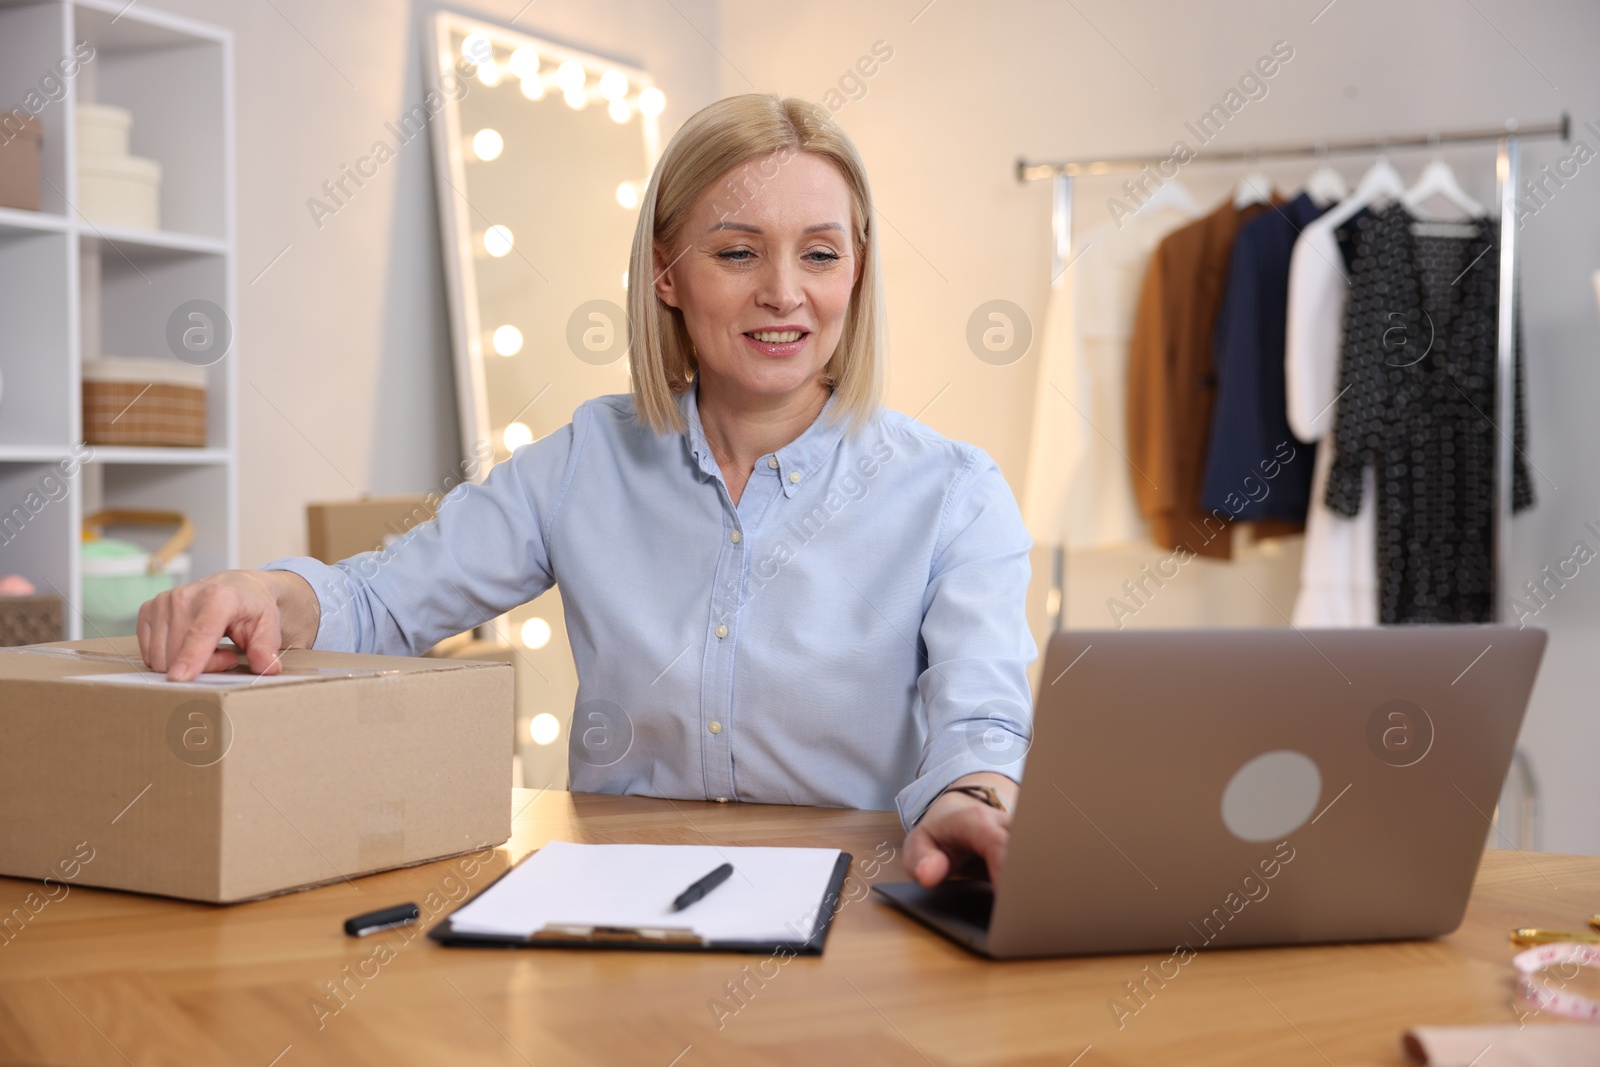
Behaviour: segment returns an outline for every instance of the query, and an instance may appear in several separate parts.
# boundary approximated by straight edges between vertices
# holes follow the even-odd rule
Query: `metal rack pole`
[[[1052,185],[1052,253],[1051,280],[1053,286],[1057,282],[1071,254],[1072,238],[1071,234],[1073,177],[1064,173],[1054,174]]]
[[[1073,179],[1071,175],[1060,173],[1054,175],[1052,185],[1052,255],[1051,278],[1052,286],[1060,282],[1060,277],[1071,254],[1072,234],[1072,203]],[[1050,623],[1052,632],[1063,630],[1068,609],[1066,594],[1067,570],[1065,544],[1059,543],[1052,546],[1051,561],[1052,565],[1051,588],[1055,595],[1055,609],[1051,614]]]
[[[1254,162],[1260,160],[1309,158],[1335,154],[1371,154],[1406,148],[1435,148],[1447,144],[1498,143],[1509,136],[1522,139],[1570,139],[1570,116],[1564,113],[1557,119],[1549,122],[1529,124],[1509,122],[1502,126],[1387,136],[1375,138],[1319,142],[1224,151],[1197,150],[1186,166],[1202,163]],[[1105,159],[1031,163],[1020,157],[1016,164],[1017,179],[1022,182],[1040,180],[1060,174],[1071,177],[1139,169],[1171,160],[1173,154],[1168,151],[1155,154]]]
[[[1505,583],[1509,569],[1512,526],[1512,479],[1515,418],[1515,357],[1517,290],[1517,233],[1515,204],[1520,166],[1518,136],[1506,136],[1499,141],[1496,167],[1500,228],[1496,404],[1496,453],[1497,505],[1493,587],[1494,620],[1505,621],[1504,601],[1509,591]]]

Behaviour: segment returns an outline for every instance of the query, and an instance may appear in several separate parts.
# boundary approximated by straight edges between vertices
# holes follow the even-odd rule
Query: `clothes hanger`
[[[1402,177],[1390,162],[1386,150],[1382,150],[1377,161],[1362,178],[1354,192],[1322,216],[1325,226],[1337,227],[1367,207],[1378,205],[1384,200],[1399,199],[1404,195],[1406,188]]]
[[[1151,213],[1163,207],[1175,208],[1193,216],[1201,215],[1201,210],[1189,189],[1177,180],[1170,180],[1161,184],[1156,190],[1135,212],[1135,217]]]
[[[1323,161],[1307,179],[1305,193],[1320,207],[1328,207],[1346,198],[1349,194],[1349,188],[1342,174],[1328,163],[1326,145],[1319,146],[1319,158]]]
[[[1233,201],[1235,210],[1240,210],[1253,204],[1271,202],[1273,185],[1270,178],[1257,169],[1246,174],[1236,185]],[[1259,167],[1259,156],[1253,153],[1252,160],[1254,166]]]
[[[1409,208],[1413,209],[1435,195],[1440,195],[1474,218],[1482,218],[1487,210],[1461,188],[1451,167],[1443,160],[1435,160],[1425,167],[1417,183],[1405,192],[1402,201]]]
[[[1487,210],[1461,187],[1452,169],[1440,156],[1438,150],[1438,134],[1433,134],[1432,141],[1435,151],[1434,157],[1422,172],[1417,183],[1407,190],[1401,198],[1402,203],[1413,212],[1424,202],[1436,195],[1440,195],[1473,218],[1483,218]]]

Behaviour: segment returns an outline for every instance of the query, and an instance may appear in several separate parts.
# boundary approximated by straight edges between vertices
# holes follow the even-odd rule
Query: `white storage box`
[[[119,157],[84,157],[79,159],[79,211],[94,224],[153,230],[159,230],[159,197],[161,166],[156,161],[129,156]]]
[[[78,154],[80,159],[123,158],[129,156],[129,137],[133,116],[128,109],[102,104],[78,103],[76,109],[76,126],[78,138]]]

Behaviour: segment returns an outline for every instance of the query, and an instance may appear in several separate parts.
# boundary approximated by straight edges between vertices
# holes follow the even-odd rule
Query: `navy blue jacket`
[[[1272,519],[1303,523],[1307,515],[1316,446],[1295,439],[1287,422],[1284,366],[1288,275],[1291,251],[1301,229],[1325,211],[1303,193],[1277,210],[1266,212],[1242,228],[1235,241],[1223,303],[1213,335],[1213,365],[1218,382],[1200,504],[1207,510],[1220,509],[1245,522]]]

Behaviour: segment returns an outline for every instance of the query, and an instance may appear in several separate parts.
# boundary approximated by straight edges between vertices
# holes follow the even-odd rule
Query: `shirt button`
[[[719,734],[721,731],[721,724],[717,721],[713,721],[708,724],[708,730],[713,734]]]
[[[791,483],[798,483],[801,479],[801,475],[799,471],[790,472],[789,479]]]
[[[768,462],[769,467],[775,469],[779,467],[779,462],[775,455],[769,457]]]
[[[730,536],[732,543],[740,543],[742,536],[739,530],[736,529],[732,531]]]
[[[728,627],[724,624],[719,624],[714,632],[718,638],[725,638],[729,632]]]

